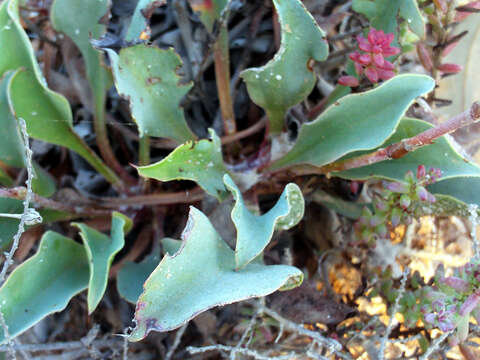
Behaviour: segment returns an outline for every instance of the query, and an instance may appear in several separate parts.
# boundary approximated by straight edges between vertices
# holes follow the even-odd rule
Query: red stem
[[[399,142],[378,150],[372,153],[356,157],[346,160],[334,162],[319,168],[307,166],[299,166],[297,173],[305,174],[314,173],[326,174],[327,173],[347,170],[361,167],[387,160],[397,159],[426,145],[432,144],[434,140],[446,134],[452,133],[460,128],[476,123],[480,120],[480,102],[474,102],[469,110],[455,116],[447,121],[410,138],[404,139]]]

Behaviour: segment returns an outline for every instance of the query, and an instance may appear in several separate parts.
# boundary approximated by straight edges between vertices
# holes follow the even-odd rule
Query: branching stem
[[[186,204],[201,200],[204,196],[204,192],[199,187],[192,190],[183,191],[172,193],[154,193],[146,195],[132,196],[124,198],[99,198],[93,199],[81,198],[70,201],[64,201],[60,202],[42,197],[36,194],[32,194],[32,201],[40,207],[56,210],[89,217],[96,216],[107,216],[111,215],[111,209],[116,209],[127,206],[148,206],[178,204]],[[8,188],[4,188],[0,187],[0,197],[22,200],[24,200],[27,192],[24,187]]]

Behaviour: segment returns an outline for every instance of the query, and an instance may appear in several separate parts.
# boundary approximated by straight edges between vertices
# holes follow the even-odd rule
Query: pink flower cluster
[[[363,74],[373,83],[377,83],[381,80],[387,80],[391,78],[396,74],[393,71],[394,65],[384,58],[396,55],[400,52],[400,49],[390,45],[394,39],[394,33],[385,34],[382,30],[377,30],[372,28],[366,38],[360,35],[356,37],[360,52],[356,51],[348,55],[354,62],[356,72],[359,76]],[[352,76],[343,76],[338,80],[339,84],[347,86],[358,86],[358,79]]]

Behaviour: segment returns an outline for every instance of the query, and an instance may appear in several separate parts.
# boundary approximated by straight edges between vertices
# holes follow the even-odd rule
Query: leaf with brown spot
[[[187,125],[183,111],[180,107],[180,102],[192,87],[192,83],[180,84],[180,78],[176,71],[182,64],[181,59],[172,48],[165,50],[143,44],[139,44],[134,46],[121,49],[118,55],[114,50],[106,49],[111,60],[115,83],[118,93],[129,100],[133,118],[137,124],[141,135],[171,138],[180,143],[191,140],[195,137]]]

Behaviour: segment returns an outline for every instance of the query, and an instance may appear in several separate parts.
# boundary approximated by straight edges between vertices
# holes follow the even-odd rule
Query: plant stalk
[[[218,36],[214,44],[214,57],[216,82],[225,134],[230,135],[236,132],[236,124],[234,114],[230,88],[230,70],[229,47],[229,37],[226,24],[221,23]]]
[[[145,166],[150,164],[150,137],[146,135],[140,137],[139,142],[139,162],[140,166]]]
[[[95,106],[94,129],[96,136],[96,142],[100,152],[101,156],[108,166],[113,169],[120,178],[122,182],[124,181],[129,184],[136,184],[136,179],[131,176],[118,161],[112,149],[108,136],[106,124],[106,117],[104,105],[105,103],[105,94],[103,91],[102,94],[95,99]]]
[[[105,197],[101,198],[89,199],[80,197],[75,199],[70,202],[66,201],[61,202],[40,196],[34,193],[32,195],[32,202],[42,208],[51,209],[89,217],[96,216],[111,215],[111,209],[118,209],[122,207],[135,206],[133,207],[144,206],[169,205],[172,204],[188,204],[202,200],[205,194],[202,189],[197,187],[191,190],[182,191],[171,193],[154,193],[146,195],[132,196],[121,198]],[[26,187],[4,188],[0,187],[0,197],[20,200],[24,200],[26,196]]]

